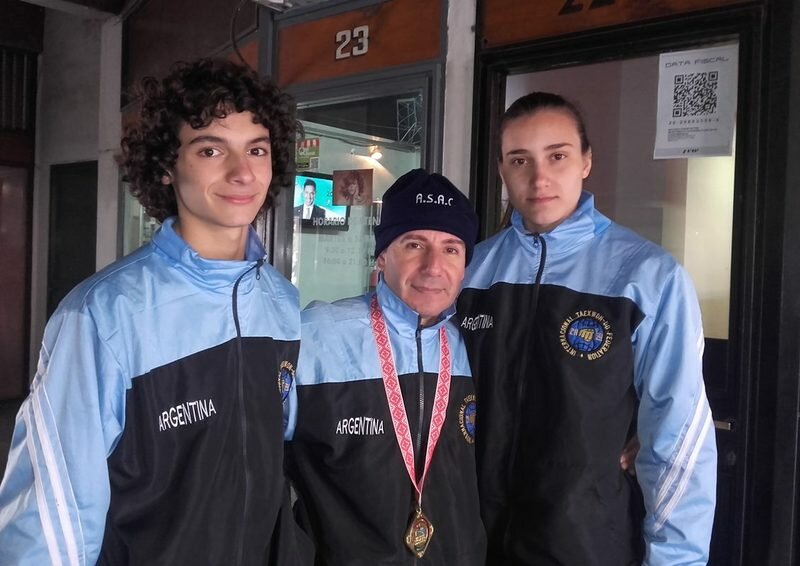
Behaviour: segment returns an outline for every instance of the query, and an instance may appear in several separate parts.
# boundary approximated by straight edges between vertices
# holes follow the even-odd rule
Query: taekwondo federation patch
[[[282,361],[280,367],[277,380],[278,390],[281,396],[282,401],[286,400],[294,382],[295,372],[293,365],[288,361]]]
[[[560,342],[565,351],[571,356],[585,359],[591,361],[597,360],[607,353],[610,348],[613,338],[613,334],[610,323],[602,314],[591,310],[581,310],[566,319],[562,324],[560,330]]]
[[[459,424],[462,434],[467,442],[471,444],[474,443],[475,433],[476,404],[475,395],[468,395],[463,401],[459,409],[458,418]]]

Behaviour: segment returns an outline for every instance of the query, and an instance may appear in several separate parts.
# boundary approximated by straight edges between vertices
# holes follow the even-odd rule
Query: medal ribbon
[[[451,363],[449,346],[444,324],[440,329],[440,366],[428,438],[427,448],[422,476],[417,483],[416,478],[413,446],[407,415],[392,353],[391,346],[383,314],[378,304],[377,295],[373,294],[370,304],[370,320],[379,356],[383,381],[397,441],[401,451],[409,477],[418,495],[417,506],[421,508],[423,486],[436,445],[439,439],[446,415],[451,381]]]

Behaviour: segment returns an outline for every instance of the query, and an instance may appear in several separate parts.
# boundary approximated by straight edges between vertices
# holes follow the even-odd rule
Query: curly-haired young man
[[[249,223],[271,203],[289,170],[289,158],[296,127],[287,95],[252,72],[229,62],[203,60],[177,66],[167,79],[144,81],[140,122],[123,138],[121,163],[134,193],[149,214],[163,223],[150,243],[79,284],[64,300],[47,324],[36,377],[18,416],[5,477],[0,488],[0,564],[303,564],[308,550],[293,524],[282,469],[282,389],[292,381],[299,347],[299,309],[297,291],[265,262],[265,250]]]

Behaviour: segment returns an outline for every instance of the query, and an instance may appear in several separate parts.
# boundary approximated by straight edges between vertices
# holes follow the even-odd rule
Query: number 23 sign
[[[336,32],[335,37],[336,46],[335,59],[340,60],[367,54],[369,47],[369,25],[361,25],[350,29],[344,29]]]

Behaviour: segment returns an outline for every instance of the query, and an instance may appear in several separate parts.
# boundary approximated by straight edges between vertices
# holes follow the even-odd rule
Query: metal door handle
[[[736,428],[736,420],[731,418],[727,419],[721,420],[714,420],[714,425],[716,430],[730,431],[734,431]]]

